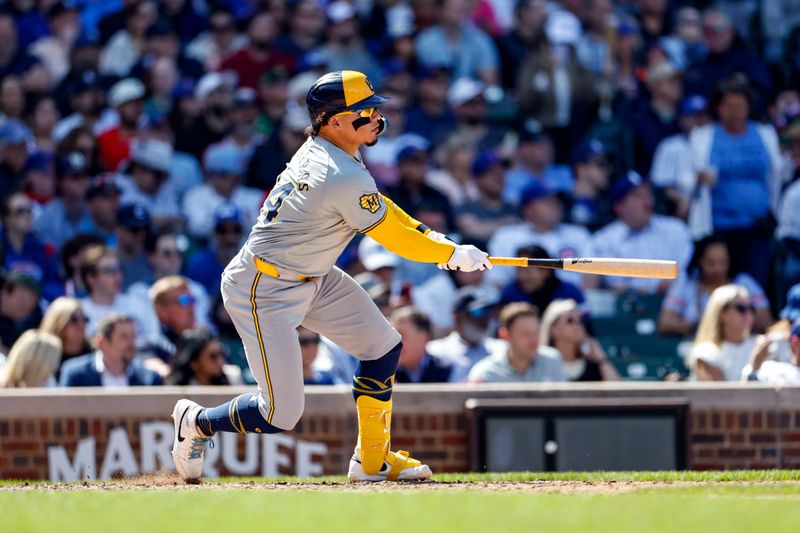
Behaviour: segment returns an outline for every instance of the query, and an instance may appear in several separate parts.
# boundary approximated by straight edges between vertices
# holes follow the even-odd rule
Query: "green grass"
[[[436,476],[438,481],[580,481],[601,484],[608,481],[667,482],[705,482],[643,486],[627,491],[589,489],[572,492],[541,492],[447,489],[436,492],[436,484],[409,486],[407,491],[375,492],[362,485],[358,493],[338,487],[304,490],[219,490],[215,486],[179,491],[164,487],[145,491],[117,488],[105,491],[57,490],[0,491],[0,530],[12,532],[39,531],[115,531],[140,533],[154,531],[232,531],[353,532],[359,530],[386,532],[442,531],[453,532],[535,531],[554,532],[612,531],[616,533],[662,531],[694,532],[758,531],[771,533],[800,530],[800,483],[779,483],[800,480],[799,471],[741,471],[733,472],[650,472],[533,474],[452,474]],[[213,486],[242,478],[207,482]],[[282,478],[276,481],[291,483],[296,479]],[[338,478],[325,478],[327,482],[342,481]]]

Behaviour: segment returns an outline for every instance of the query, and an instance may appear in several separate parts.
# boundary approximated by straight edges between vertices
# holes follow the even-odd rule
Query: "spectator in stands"
[[[572,299],[582,306],[585,302],[584,295],[579,287],[571,283],[563,281],[556,276],[552,269],[524,268],[516,268],[516,279],[504,287],[501,294],[501,303],[506,304],[514,302],[525,302],[533,305],[542,312],[556,299]],[[536,245],[529,245],[519,248],[516,252],[515,257],[524,257],[540,259],[550,259],[551,257],[543,247]]]
[[[256,146],[247,170],[246,186],[268,192],[273,188],[279,174],[283,171],[293,155],[302,145],[306,141],[305,129],[310,123],[307,109],[303,108],[291,102],[287,107],[283,116],[275,131],[264,140],[260,145]]]
[[[123,285],[126,289],[135,283],[147,281],[152,278],[152,272],[145,253],[145,242],[148,234],[152,231],[151,220],[148,210],[142,204],[129,204],[121,207],[116,213],[116,252],[120,260],[123,279]]]
[[[520,198],[520,209],[523,219],[522,223],[498,229],[489,241],[488,250],[491,256],[505,257],[512,256],[522,246],[530,244],[540,244],[552,257],[587,257],[592,255],[591,236],[584,227],[562,223],[563,209],[561,201],[554,191],[536,180],[522,191]],[[513,269],[493,269],[487,273],[487,279],[498,286],[505,286],[513,280],[514,274]],[[559,278],[576,284],[591,283],[591,277],[560,272]]]
[[[100,174],[102,168],[102,164],[99,160],[97,142],[95,135],[88,127],[79,126],[71,130],[58,145],[56,152],[57,155],[65,156],[73,152],[79,152],[86,158],[89,163],[89,171],[90,175]]]
[[[664,139],[679,132],[677,113],[682,94],[681,72],[669,61],[663,61],[648,67],[646,81],[650,97],[648,101],[632,112],[624,130],[627,148],[627,166],[634,169],[643,176],[649,175],[653,157],[659,143]]]
[[[518,135],[518,145],[515,153],[513,166],[505,173],[505,184],[503,196],[506,201],[514,205],[518,205],[521,193],[532,181],[538,181],[558,192],[573,191],[573,180],[569,167],[554,164],[555,153],[552,138],[543,132],[532,131],[528,128],[522,128]]]
[[[20,78],[12,75],[13,76],[6,76],[0,83],[0,117],[4,120],[22,120],[26,104],[27,95]]]
[[[535,307],[529,304],[519,302],[510,304],[502,309],[499,316],[499,326],[498,335],[504,342],[487,356],[476,363],[469,373],[468,381],[472,383],[526,382],[560,382],[567,381],[561,357],[557,350],[549,346],[542,346],[539,341],[540,332],[539,315]]]
[[[55,152],[56,145],[53,139],[53,129],[60,118],[60,114],[56,106],[55,100],[52,96],[46,95],[35,97],[27,101],[25,112],[26,121],[31,130],[34,141],[38,150],[51,154]]]
[[[354,6],[344,0],[338,0],[327,4],[326,15],[328,21],[327,32],[327,42],[311,53],[318,54],[317,60],[323,65],[326,71],[333,71],[350,69],[365,73],[369,79],[380,79],[381,72],[378,65],[367,49],[362,40],[359,26],[358,15]]]
[[[264,195],[262,191],[241,184],[241,180],[247,164],[239,152],[229,144],[220,143],[209,147],[205,156],[206,183],[187,192],[183,202],[183,214],[187,221],[187,229],[192,236],[205,240],[212,234],[214,219],[208,215],[214,212],[224,204],[232,204],[236,207],[244,220],[253,221],[258,217]],[[202,210],[197,208],[203,206]]]
[[[450,382],[464,382],[475,363],[492,353],[500,341],[490,337],[491,324],[498,301],[495,295],[488,291],[471,286],[464,286],[459,292],[453,310],[454,331],[444,338],[433,340],[426,345],[427,352],[432,356],[453,367],[450,377]]]
[[[240,87],[248,87],[252,89],[257,89],[258,81],[265,71],[274,66],[280,64],[293,71],[296,63],[292,57],[275,49],[273,44],[278,34],[278,30],[275,18],[270,12],[265,10],[257,13],[250,19],[247,28],[247,45],[223,61],[220,67],[220,71],[231,70],[237,74]]]
[[[494,148],[502,142],[505,135],[505,129],[489,123],[486,118],[488,114],[486,96],[487,87],[483,82],[470,78],[456,78],[448,90],[447,101],[456,118],[456,127],[451,135],[461,137],[480,149]]]
[[[80,267],[85,251],[94,246],[105,245],[107,241],[99,235],[95,234],[82,234],[66,242],[61,249],[59,253],[59,260],[60,270],[63,274],[65,280],[64,285],[66,296],[81,297],[85,296],[87,292],[82,280],[80,273]]]
[[[0,388],[56,387],[57,383],[54,377],[61,360],[61,341],[54,335],[35,329],[31,329],[22,334],[11,349],[8,355],[8,361],[0,370]]]
[[[695,7],[681,7],[676,13],[675,20],[672,34],[660,39],[658,44],[680,70],[685,71],[688,67],[704,60],[708,50],[704,40],[701,14]]]
[[[753,331],[763,332],[772,322],[770,303],[763,290],[753,278],[745,273],[737,273],[732,269],[727,244],[723,239],[713,237],[707,237],[696,243],[693,255],[685,270],[667,292],[658,321],[658,330],[661,335],[676,336],[687,336],[693,333],[705,309],[710,294],[717,288],[731,283],[745,287],[748,291],[755,313]]]
[[[149,234],[145,241],[145,250],[152,273],[152,278],[131,285],[127,291],[130,296],[138,299],[143,302],[151,303],[148,293],[153,283],[170,276],[180,276],[184,264],[182,252],[183,239],[174,233],[163,233],[161,234]],[[195,301],[195,319],[198,329],[204,329],[210,327],[210,301],[205,289],[202,285],[190,279],[183,277],[184,281],[188,284],[188,288]]]
[[[275,45],[278,49],[294,58],[299,64],[305,57],[319,42],[326,30],[326,19],[322,6],[314,0],[301,0],[294,3],[289,4],[289,20],[288,31],[280,35],[277,39]]]
[[[80,267],[80,274],[83,285],[87,288],[88,295],[81,299],[81,305],[88,319],[87,330],[91,336],[96,332],[102,319],[113,314],[124,313],[135,321],[137,335],[143,340],[149,337],[157,329],[156,320],[152,310],[149,306],[145,307],[141,303],[122,292],[123,284],[123,277],[119,259],[114,251],[104,246],[94,246],[84,251]]]
[[[397,370],[395,374],[395,382],[402,383],[425,383],[448,382],[452,371],[452,364],[438,357],[434,357],[427,352],[426,347],[432,336],[432,327],[427,315],[411,307],[402,307],[393,312],[391,318],[392,324],[397,330],[401,334],[403,345]]]
[[[137,358],[143,360],[148,368],[155,370],[164,377],[169,373],[169,364],[183,335],[188,331],[196,329],[195,306],[196,301],[189,288],[188,280],[181,276],[174,275],[160,278],[152,286],[149,291],[149,299],[158,321],[158,330],[149,338],[145,342],[137,352]]]
[[[256,132],[256,122],[259,116],[258,96],[256,90],[246,87],[240,87],[233,92],[232,105],[229,111],[229,119],[231,127],[230,134],[221,141],[210,146],[206,152],[206,156],[211,149],[218,146],[223,146],[233,150],[235,154],[237,165],[244,169],[252,156],[255,148],[262,140],[261,134]]]
[[[3,252],[2,265],[6,270],[24,273],[36,280],[41,288],[42,296],[49,301],[63,293],[63,289],[59,281],[52,249],[44,245],[33,233],[32,204],[24,193],[16,192],[7,197],[0,205],[0,217],[4,226],[0,232],[0,248]]]
[[[452,230],[455,226],[453,212],[447,197],[432,187],[426,184],[426,177],[429,159],[427,150],[418,146],[412,145],[398,151],[396,163],[399,180],[398,186],[387,188],[387,195],[399,206],[413,216],[422,204],[437,205],[445,217],[448,231]]]
[[[220,292],[219,284],[224,268],[239,250],[244,233],[241,216],[237,207],[231,203],[224,203],[218,207],[214,214],[214,225],[209,245],[205,248],[200,250],[191,257],[186,267],[186,275],[203,286],[210,297],[215,298]]]
[[[427,175],[427,184],[446,196],[452,207],[457,207],[469,201],[477,199],[479,195],[477,187],[472,179],[471,166],[477,154],[476,145],[467,134],[458,134],[449,136],[441,151],[441,164],[439,169],[431,169]]]
[[[764,61],[747,50],[743,42],[737,38],[735,29],[729,16],[722,11],[713,9],[705,12],[703,18],[703,31],[708,52],[704,59],[690,66],[684,75],[686,93],[695,93],[710,97],[719,83],[737,73],[742,73],[755,88],[758,95],[766,95],[770,94],[772,84]]]
[[[175,132],[175,150],[193,155],[198,160],[202,160],[204,152],[208,146],[223,139],[229,133],[230,127],[229,109],[231,105],[233,92],[236,86],[235,76],[222,72],[211,72],[204,75],[198,82],[194,90],[194,97],[200,109],[198,116]]]
[[[219,5],[210,12],[208,20],[209,27],[207,31],[202,32],[186,45],[186,55],[202,63],[206,70],[210,72],[218,70],[223,60],[237,52],[247,44],[247,38],[237,32],[236,22],[229,10]]]
[[[421,32],[416,38],[416,49],[417,61],[424,65],[446,66],[453,69],[454,78],[468,77],[481,79],[484,83],[495,84],[499,82],[498,61],[497,49],[489,36],[469,22],[471,11],[470,4],[465,0],[441,0],[438,24]]]
[[[692,242],[687,225],[677,218],[654,214],[654,199],[650,184],[634,171],[630,171],[615,182],[610,191],[611,204],[618,219],[594,233],[593,242],[594,250],[599,256],[673,260],[686,265],[692,253]],[[616,291],[633,290],[649,294],[666,292],[672,281],[655,279],[606,277],[605,281],[609,287]]]
[[[691,148],[689,142],[689,136],[694,129],[708,123],[707,101],[702,95],[690,95],[683,100],[680,107],[678,122],[682,131],[661,141],[657,147],[654,155],[650,173],[650,179],[659,194],[669,202],[668,212],[683,220],[687,219],[692,196],[696,185],[696,177],[689,167],[691,166]]]
[[[604,145],[599,141],[592,139],[578,146],[572,156],[571,160],[574,177],[574,184],[569,194],[562,195],[565,206],[565,220],[571,223],[594,231],[612,221],[611,207],[607,193],[610,183],[611,166]]]
[[[217,338],[207,332],[197,331],[189,331],[181,338],[176,352],[170,364],[170,371],[165,383],[172,385],[218,385],[241,384],[241,376],[232,365],[226,365],[226,357],[224,348]]]
[[[547,18],[548,0],[521,0],[514,5],[514,24],[512,29],[498,39],[497,44],[501,68],[501,84],[506,89],[512,89],[516,86],[519,69],[528,55],[536,54],[547,43],[544,31],[544,25]]]
[[[121,194],[121,204],[139,204],[147,207],[154,226],[160,230],[178,229],[182,227],[183,221],[176,191],[167,180],[170,170],[174,150],[167,142],[156,139],[139,138],[133,141],[131,148],[131,159],[121,166],[117,181]]]
[[[334,375],[332,371],[319,368],[314,364],[318,357],[319,350],[321,339],[318,334],[302,326],[297,328],[298,334],[298,341],[300,345],[303,377],[304,384],[309,385],[331,385],[335,383]]]
[[[568,379],[573,382],[586,381],[619,381],[621,377],[613,365],[608,360],[605,352],[600,344],[596,339],[589,337],[578,306],[578,302],[571,299],[554,300],[547,307],[541,319],[539,342],[540,346],[550,346],[556,349],[561,355],[565,373]]]
[[[107,170],[116,171],[121,163],[129,159],[131,155],[131,141],[139,134],[140,122],[143,112],[143,104],[146,91],[144,85],[136,78],[126,78],[116,83],[108,92],[108,104],[117,111],[119,118],[119,124],[101,133],[97,137],[100,160]]]
[[[478,199],[464,204],[459,210],[459,214],[457,218],[457,227],[464,240],[477,246],[482,249],[486,248],[486,243],[499,228],[517,223],[519,219],[514,214],[515,210],[511,205],[505,202],[502,195],[504,187],[504,163],[493,150],[485,150],[478,155],[472,166],[472,172],[479,194]]]
[[[263,138],[272,134],[288,111],[287,106],[289,102],[289,90],[290,72],[282,65],[277,65],[264,73],[259,80],[258,95],[258,116],[255,123],[255,130],[258,135],[258,142],[261,142]]]
[[[59,120],[53,130],[53,140],[59,144],[64,139],[78,127],[86,128],[90,134],[96,135],[113,127],[116,116],[115,110],[103,108],[103,94],[99,85],[100,79],[95,70],[88,69],[76,74],[73,78],[67,80],[64,97],[68,99],[69,108],[73,112]]]
[[[749,364],[742,369],[742,379],[748,381],[755,381],[775,385],[800,385],[800,320],[796,320],[793,324],[789,336],[789,342],[791,349],[791,357],[790,362],[769,360],[770,351],[769,347],[770,343],[767,339],[765,348],[753,351]]]
[[[40,151],[30,154],[27,160],[23,172],[21,188],[33,203],[34,222],[41,213],[42,207],[52,201],[56,195],[56,181],[54,173],[54,159],[51,153]]]
[[[145,49],[145,41],[146,31],[158,18],[157,8],[154,2],[146,0],[130,3],[124,9],[124,27],[115,33],[102,50],[99,61],[99,69],[101,73],[121,77],[127,76],[139,60]]]
[[[64,387],[91,387],[126,388],[130,386],[145,386],[160,385],[164,382],[157,373],[146,368],[134,358],[136,347],[136,322],[131,316],[112,312],[98,322],[94,340],[97,350],[66,362],[61,369],[60,385]]]
[[[58,1],[46,11],[46,17],[50,32],[49,36],[40,38],[30,45],[29,49],[32,54],[40,60],[54,86],[58,84],[67,75],[70,65],[69,56],[70,52],[81,32],[79,13],[75,5],[71,3]]]
[[[38,305],[40,293],[40,286],[37,280],[26,274],[17,272],[7,272],[2,277],[0,291],[0,353],[6,353],[24,331],[37,326],[41,318],[41,312]]]
[[[67,241],[81,233],[92,233],[95,229],[90,212],[85,201],[89,187],[88,162],[80,152],[73,152],[64,156],[59,156],[56,161],[56,176],[58,183],[59,197],[45,205],[34,223],[35,233],[40,240],[58,249]]]
[[[28,144],[30,132],[19,120],[8,120],[0,124],[0,199],[6,198],[10,192],[18,189],[21,185],[20,179],[29,155]]]
[[[695,240],[714,232],[728,241],[733,267],[752,275],[762,286],[766,285],[771,264],[772,240],[775,223],[773,213],[777,211],[783,164],[780,156],[778,139],[772,126],[759,124],[749,119],[754,111],[753,96],[746,79],[738,75],[719,83],[712,100],[712,109],[718,118],[716,122],[694,130],[690,137],[693,170],[697,173],[697,182],[701,187],[697,197],[693,202],[689,218]]]
[[[59,297],[49,305],[43,317],[39,328],[42,332],[52,334],[60,339],[62,356],[60,364],[68,360],[92,351],[86,332],[87,318],[83,311],[79,300],[71,297]]]
[[[448,106],[447,95],[451,79],[450,70],[446,67],[437,65],[427,66],[422,65],[417,71],[417,103],[408,110],[406,120],[406,130],[424,137],[433,146],[440,146],[445,142],[449,134],[455,129],[456,121],[452,111]]]
[[[692,372],[692,377],[701,381],[740,381],[742,370],[756,352],[767,348],[768,342],[764,339],[759,340],[751,334],[754,318],[754,312],[747,290],[741,286],[730,284],[719,287],[712,292],[700,321],[694,343],[688,356],[687,366]]]
[[[105,173],[91,179],[86,195],[86,201],[94,229],[93,233],[102,237],[108,245],[112,245],[116,243],[117,214],[120,208],[120,189],[116,183],[115,174]]]
[[[34,56],[30,55],[27,49],[27,42],[21,42],[18,35],[16,21],[11,13],[5,11],[0,13],[0,81],[8,76],[17,76],[21,78],[25,89],[32,92],[47,92],[51,87],[52,81],[46,70]],[[33,36],[23,35],[22,39],[28,39]]]

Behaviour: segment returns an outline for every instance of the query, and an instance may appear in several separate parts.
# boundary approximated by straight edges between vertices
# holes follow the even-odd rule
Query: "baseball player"
[[[202,474],[204,449],[215,432],[274,433],[291,430],[300,419],[304,406],[302,363],[296,328],[301,325],[328,338],[359,359],[352,383],[358,418],[359,436],[347,475],[351,481],[417,480],[431,477],[431,469],[404,451],[390,451],[391,396],[402,340],[359,284],[333,264],[356,233],[368,235],[396,254],[414,261],[436,263],[442,268],[469,271],[492,268],[485,253],[472,246],[457,245],[413,219],[380,193],[359,152],[360,145],[373,146],[388,124],[377,108],[389,99],[376,94],[367,76],[357,71],[335,71],[321,76],[308,91],[307,103],[311,119],[307,141],[294,155],[264,203],[247,242],[223,272],[221,284],[222,299],[244,344],[249,365],[258,383],[258,392],[243,394],[218,407],[206,408],[184,398],[174,406],[175,439],[172,454],[178,473],[187,481],[197,480]]]

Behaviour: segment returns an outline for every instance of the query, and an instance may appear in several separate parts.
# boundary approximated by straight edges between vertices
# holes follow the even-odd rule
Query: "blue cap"
[[[231,202],[223,202],[216,210],[214,216],[214,226],[215,228],[226,222],[233,222],[241,224],[241,218],[239,209]]]
[[[800,319],[800,284],[796,284],[788,290],[786,306],[780,311],[780,317],[793,322]]]
[[[707,111],[708,102],[704,96],[696,94],[685,97],[680,105],[680,116],[692,116],[704,113]]]
[[[171,95],[173,100],[179,100],[186,97],[190,97],[194,95],[195,87],[195,81],[190,78],[181,78],[178,82],[173,89]]]
[[[617,27],[617,33],[622,36],[640,35],[639,28],[633,23],[629,21],[624,20],[619,23]]]
[[[54,158],[52,154],[44,152],[35,152],[30,154],[26,161],[24,168],[24,172],[47,170],[52,168],[51,166],[53,162]]]
[[[544,198],[555,196],[556,192],[544,184],[537,180],[534,180],[521,191],[519,203],[520,207],[524,207],[530,202]]]
[[[30,138],[30,131],[21,121],[14,119],[0,124],[0,145],[11,144],[22,144],[27,142]]]
[[[116,215],[116,220],[118,224],[127,228],[149,228],[151,220],[148,210],[143,206],[139,204],[128,204],[119,208]]]
[[[482,174],[494,166],[503,162],[498,155],[492,149],[487,149],[481,151],[474,160],[471,167],[472,175],[477,176]]]
[[[610,197],[612,204],[614,204],[622,200],[632,191],[638,187],[647,183],[636,171],[630,170],[624,176],[616,181],[612,186],[610,192]]]
[[[587,162],[599,157],[604,157],[607,155],[607,151],[603,143],[595,139],[591,139],[578,145],[572,154],[572,164],[578,164]]]
[[[209,147],[206,152],[204,159],[205,172],[212,173],[241,174],[245,171],[244,161],[239,151],[229,144],[217,144]]]
[[[55,171],[57,177],[72,176],[77,175],[88,174],[89,170],[89,163],[84,155],[79,152],[70,152],[70,153],[60,156],[56,159]]]
[[[408,160],[417,158],[422,155],[427,157],[427,150],[415,144],[411,144],[403,148],[397,153],[396,158],[396,164],[400,164]]]

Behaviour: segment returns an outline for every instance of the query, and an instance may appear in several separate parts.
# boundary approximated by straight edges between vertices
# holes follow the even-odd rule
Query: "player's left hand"
[[[437,264],[438,269],[453,270],[458,270],[468,272],[479,270],[481,271],[492,268],[492,264],[488,261],[488,254],[484,252],[472,245],[456,245],[455,250],[448,262]]]

